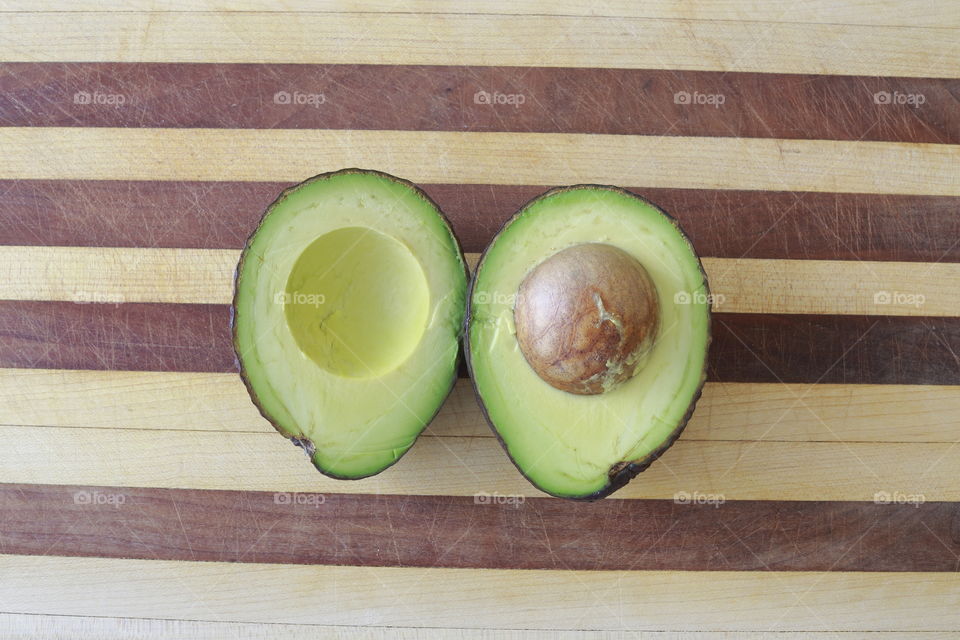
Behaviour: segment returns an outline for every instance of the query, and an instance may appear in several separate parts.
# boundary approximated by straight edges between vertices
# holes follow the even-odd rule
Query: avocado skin
[[[235,366],[250,397],[261,416],[271,424],[276,431],[306,452],[313,466],[322,474],[333,479],[342,480],[359,480],[371,476],[353,477],[341,476],[322,467],[313,455],[316,446],[309,438],[294,435],[286,431],[265,412],[258,396],[250,382],[245,368],[240,358],[236,321],[236,303],[240,275],[252,240],[271,211],[291,194],[307,184],[341,175],[354,174],[376,175],[407,187],[436,210],[456,244],[459,261],[463,266],[468,282],[468,296],[470,285],[470,275],[459,239],[454,232],[449,220],[433,199],[414,183],[381,171],[352,167],[316,175],[283,190],[277,198],[266,208],[246,241],[240,258],[234,270],[233,283],[233,293],[230,309],[231,344],[234,352]],[[425,425],[424,429],[437,415],[456,384],[457,377],[453,376],[449,389],[443,394],[444,400]],[[464,336],[460,335],[461,347],[458,352],[454,370],[458,369],[463,355]],[[376,475],[397,463],[403,457],[402,455],[388,465],[372,475]],[[422,434],[422,429],[415,438]]]
[[[482,396],[474,383],[473,390],[486,422],[516,469],[536,488],[554,497],[583,502],[592,502],[605,498],[623,487],[652,464],[677,441],[686,426],[702,393],[702,389],[706,379],[706,360],[699,384],[686,413],[675,429],[661,446],[643,458],[629,462],[610,476],[607,486],[591,494],[580,496],[572,496],[557,494],[544,489],[530,478],[511,456],[508,447],[491,420]],[[530,207],[542,199],[567,191],[586,188],[613,191],[641,201],[657,210],[671,223],[690,248],[703,279],[706,295],[710,294],[709,283],[701,261],[691,242],[675,218],[647,199],[622,187],[593,184],[579,184],[552,188],[528,201],[498,229],[495,238]],[[476,277],[493,243],[492,239],[482,254],[472,277],[469,281],[466,297],[467,308],[464,317],[464,328],[462,332],[462,347],[466,364],[471,380],[474,378],[470,349],[469,330],[472,319],[472,300]],[[711,321],[713,312],[708,312],[706,344],[708,351],[712,338]]]

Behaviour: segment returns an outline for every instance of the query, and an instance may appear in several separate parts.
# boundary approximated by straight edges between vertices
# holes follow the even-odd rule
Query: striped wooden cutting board
[[[845,638],[897,630],[951,637],[960,627],[960,10],[951,0],[602,2],[369,2],[199,3],[165,0],[125,3],[0,1],[0,601],[0,637],[440,637],[580,638],[594,635],[804,637],[846,632]],[[516,472],[486,427],[465,378],[411,453],[382,475],[354,483],[325,479],[257,414],[234,370],[228,327],[232,271],[245,238],[278,190],[311,175],[348,166],[377,168],[419,182],[448,214],[471,259],[525,200],[554,185],[593,182],[631,187],[676,216],[695,242],[719,299],[705,395],[683,438],[655,465],[612,499],[586,505],[543,497]]]

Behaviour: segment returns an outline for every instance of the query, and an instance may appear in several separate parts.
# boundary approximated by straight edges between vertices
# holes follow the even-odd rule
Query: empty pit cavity
[[[424,332],[429,312],[429,290],[426,277],[418,261],[406,246],[394,238],[366,227],[345,227],[327,233],[310,244],[298,258],[287,281],[283,302],[286,323],[301,352],[328,372],[343,377],[358,378],[377,377],[397,367],[413,352]]]

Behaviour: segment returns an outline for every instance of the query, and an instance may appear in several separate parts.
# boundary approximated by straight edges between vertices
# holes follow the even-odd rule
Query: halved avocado
[[[554,496],[586,500],[606,497],[646,468],[676,440],[691,415],[705,379],[706,359],[710,338],[709,288],[698,256],[676,221],[647,200],[617,187],[580,185],[551,190],[527,204],[501,229],[480,260],[468,297],[465,353],[477,395],[492,428],[518,469],[539,489]]]
[[[377,171],[349,169],[317,176],[287,190],[268,208],[244,249],[236,271],[232,311],[233,341],[242,377],[255,404],[280,433],[306,449],[318,471],[335,478],[354,479],[376,474],[399,460],[436,413],[455,383],[466,294],[466,268],[461,250],[444,216],[428,196],[409,182]]]

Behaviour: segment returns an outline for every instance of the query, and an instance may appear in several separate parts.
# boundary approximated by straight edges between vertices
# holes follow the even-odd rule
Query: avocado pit
[[[659,325],[659,302],[656,288],[645,268],[630,254],[612,245],[601,243],[586,243],[572,246],[555,253],[530,271],[520,285],[514,311],[514,321],[519,347],[526,360],[539,377],[555,388],[577,395],[594,395],[611,391],[636,374],[655,341]]]

